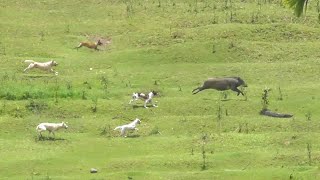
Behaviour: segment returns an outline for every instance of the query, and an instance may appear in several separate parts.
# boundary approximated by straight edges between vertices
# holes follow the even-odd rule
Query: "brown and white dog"
[[[94,49],[98,51],[98,49],[99,51],[98,46],[104,44],[99,40],[96,42],[80,42],[80,43],[76,48],[78,49],[82,47],[83,46],[88,47],[86,48]]]
[[[149,107],[145,106],[148,104],[146,103],[150,103],[154,106],[152,107],[159,107],[153,103],[152,99],[155,95],[159,95],[158,94],[156,91],[152,91],[147,94],[147,95],[143,93],[134,93],[132,94],[132,98],[129,103],[130,105],[133,101],[137,101],[139,99],[146,101],[144,103],[144,107],[147,108]]]
[[[46,62],[42,63],[40,62],[36,62],[32,60],[26,60],[23,62],[28,63],[29,63],[29,66],[28,67],[24,69],[24,73],[25,72],[30,69],[35,68],[42,69],[40,70],[55,72],[52,68],[53,66],[57,66],[58,64],[57,62],[53,60]]]

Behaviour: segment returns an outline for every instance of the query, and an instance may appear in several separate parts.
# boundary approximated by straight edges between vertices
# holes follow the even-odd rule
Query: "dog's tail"
[[[26,60],[23,62],[27,63],[31,64],[29,63],[34,63],[36,61],[30,60]]]
[[[122,127],[118,126],[113,130],[121,129],[120,128]]]

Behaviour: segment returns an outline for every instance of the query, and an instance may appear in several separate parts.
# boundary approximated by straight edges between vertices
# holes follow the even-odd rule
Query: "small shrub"
[[[228,98],[228,92],[224,91],[222,93],[222,98],[223,100],[227,100]]]
[[[248,127],[248,123],[243,123],[245,124],[239,123],[238,132],[238,133],[242,133],[243,132],[247,134],[248,134],[249,130]]]
[[[310,113],[312,112],[307,112],[305,115],[307,121],[311,121],[312,114]]]
[[[149,135],[154,135],[161,134],[159,130],[158,126],[156,126],[150,131]]]
[[[42,91],[39,90],[33,93],[33,98],[37,99],[41,99],[45,97],[45,93]]]
[[[182,39],[184,35],[182,32],[174,32],[171,34],[171,38],[174,39]]]
[[[262,110],[264,110],[268,109],[269,103],[269,93],[271,90],[271,89],[266,87],[263,92],[261,101],[262,105]]]
[[[102,76],[100,78],[100,82],[105,93],[106,96],[108,93],[108,86],[109,82],[107,78],[108,77]]]
[[[95,113],[97,112],[98,99],[99,98],[96,97],[92,98],[93,104],[93,106],[91,108],[92,112]]]
[[[218,132],[220,135],[221,131],[221,127],[222,113],[222,109],[220,103],[218,105],[218,111],[216,113],[217,117],[216,115],[217,119],[217,123],[218,122],[217,124],[218,128]]]
[[[70,24],[66,25],[65,33],[68,34],[70,33],[70,25],[68,25]]]
[[[89,82],[85,81],[83,84],[85,85],[87,89],[92,89],[91,84]]]
[[[22,99],[27,99],[32,98],[32,96],[30,92],[29,91],[25,91],[22,96],[21,99],[24,100]]]
[[[206,143],[208,137],[207,134],[203,134],[201,140],[202,138],[202,146],[201,150],[202,158],[202,163],[201,170],[205,170],[207,169],[206,158],[207,158],[206,153],[205,147]]]
[[[22,118],[23,116],[23,111],[21,110],[19,106],[17,106],[13,111],[12,115],[16,118]]]
[[[154,82],[154,85],[158,85],[158,81],[156,79]]]
[[[39,34],[41,42],[42,41],[44,41],[44,38],[45,34],[42,30]]]
[[[86,95],[86,91],[82,91],[82,96],[81,96],[83,100],[86,100],[87,99]]]
[[[216,53],[216,47],[214,43],[212,46],[212,53]]]
[[[6,111],[6,101],[1,101],[3,102],[2,107],[0,111],[0,114],[4,114]]]
[[[32,100],[30,101],[29,102],[29,103],[25,105],[26,109],[35,113],[36,112],[40,112],[44,110],[48,109],[48,104],[42,101],[36,101]]]
[[[282,91],[279,85],[278,89],[279,95],[278,100],[282,101],[283,100],[283,96]]]
[[[66,84],[66,86],[68,90],[72,90],[72,82],[68,81]]]
[[[8,100],[16,100],[17,99],[16,95],[11,93],[12,92],[7,92],[5,96],[5,99]]]
[[[229,44],[229,49],[231,49],[235,47],[235,44],[232,40]]]
[[[5,73],[2,78],[2,81],[8,81],[9,80],[9,76],[8,73]]]
[[[74,95],[73,91],[68,91],[67,93],[67,97],[68,97],[72,98]]]
[[[312,157],[311,152],[312,154],[312,149],[310,148],[312,148],[310,143],[307,143],[307,147],[308,157],[309,164],[311,167],[312,161]]]
[[[126,82],[126,87],[130,87],[131,89],[132,85],[131,87],[131,82],[129,80],[127,84]]]
[[[100,135],[105,135],[103,136],[111,137],[112,132],[111,134],[112,130],[110,125],[106,125],[102,130],[100,133]]]

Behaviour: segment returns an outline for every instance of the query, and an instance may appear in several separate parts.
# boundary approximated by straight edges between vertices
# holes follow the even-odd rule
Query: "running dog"
[[[32,60],[26,60],[23,62],[28,63],[29,63],[29,65],[25,70],[24,68],[24,72],[25,72],[33,68],[36,68],[46,71],[56,72],[52,69],[53,66],[57,66],[58,64],[57,62],[53,60],[46,62],[42,63],[40,62],[36,62]]]
[[[121,132],[121,136],[127,137],[126,134],[127,131],[130,130],[138,130],[138,128],[136,128],[137,125],[141,123],[141,122],[137,117],[134,121],[128,124],[120,126],[118,126],[113,130],[118,130],[119,128]]]
[[[145,101],[144,106],[145,108],[149,108],[145,105],[147,105],[147,103],[151,103],[153,106],[154,107],[159,107],[153,103],[152,98],[156,95],[158,95],[158,93],[154,91],[152,91],[147,94],[149,95],[147,95],[143,93],[134,93],[132,94],[132,98],[129,103],[130,104],[134,101],[138,101],[136,100],[140,99]]]
[[[94,50],[99,51],[98,46],[103,45],[103,44],[100,39],[96,42],[89,42],[83,41],[85,42],[80,42],[80,44],[76,47],[75,47],[77,50],[83,46],[84,46],[91,49],[96,49]]]
[[[37,132],[38,130],[39,136],[39,137],[43,137],[42,136],[41,132],[45,131],[49,131],[49,136],[51,132],[55,138],[55,134],[54,132],[62,128],[63,128],[67,129],[68,127],[66,123],[64,122],[60,122],[62,123],[40,123],[36,128]]]

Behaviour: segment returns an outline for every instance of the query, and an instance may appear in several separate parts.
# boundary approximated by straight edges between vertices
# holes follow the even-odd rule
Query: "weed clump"
[[[266,87],[263,92],[261,101],[262,105],[262,111],[265,110],[267,110],[269,105],[269,93],[271,90],[271,89]]]
[[[38,112],[40,112],[44,110],[48,109],[48,104],[44,102],[40,101],[36,101],[33,100],[29,101],[29,103],[25,105],[26,109],[35,113]]]
[[[150,131],[149,135],[154,135],[161,134],[161,132],[159,130],[158,126],[156,126]]]

